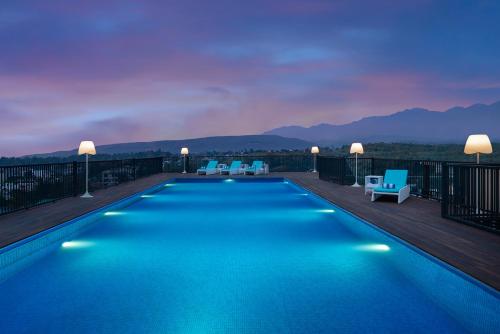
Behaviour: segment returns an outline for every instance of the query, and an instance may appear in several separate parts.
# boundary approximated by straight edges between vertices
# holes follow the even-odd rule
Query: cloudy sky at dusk
[[[238,134],[256,134],[275,127],[294,124],[308,126],[319,123],[346,123],[366,116],[387,114],[413,107],[442,110],[458,105],[500,101],[500,1],[316,1],[159,1],[5,1],[0,10],[0,156],[25,154],[75,148],[81,139],[92,139],[98,144]]]

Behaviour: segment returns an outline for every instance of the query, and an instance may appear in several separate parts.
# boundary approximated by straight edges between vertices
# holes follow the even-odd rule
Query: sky
[[[258,134],[276,127],[288,125],[309,126],[320,123],[344,124],[368,116],[389,114],[409,108],[418,107],[441,111],[456,106],[500,101],[500,1],[472,0],[431,1],[423,0],[333,1],[307,0],[207,1],[129,0],[37,1],[2,0],[0,11],[0,156],[13,156],[75,148],[83,139],[94,140],[96,145],[123,142],[193,138],[216,135]]]

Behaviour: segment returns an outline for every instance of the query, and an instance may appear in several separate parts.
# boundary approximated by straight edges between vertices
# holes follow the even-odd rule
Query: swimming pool
[[[499,330],[500,298],[498,292],[385,233],[285,179],[179,179],[158,186],[146,192],[1,250],[3,265],[0,286],[0,332],[91,333],[329,333],[335,332],[356,333],[457,333],[468,332],[491,333]]]

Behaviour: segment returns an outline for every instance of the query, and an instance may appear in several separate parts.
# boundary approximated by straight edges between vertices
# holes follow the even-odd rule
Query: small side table
[[[221,164],[223,163],[219,164],[218,164],[216,168],[217,173],[220,174],[221,174],[221,171],[226,168],[227,168],[227,164]]]
[[[367,175],[369,176],[365,176],[365,195],[367,194],[371,194],[371,193],[374,188],[381,187],[383,184],[383,176],[373,175]]]

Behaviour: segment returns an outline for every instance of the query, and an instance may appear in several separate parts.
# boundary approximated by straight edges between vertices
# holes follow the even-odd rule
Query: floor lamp
[[[356,187],[360,187],[360,185],[358,183],[358,154],[363,154],[364,152],[363,147],[361,143],[352,143],[350,150],[351,155],[352,154],[355,154],[355,183],[351,186]]]
[[[95,147],[93,141],[82,141],[79,146],[78,155],[82,155],[85,154],[86,158],[86,170],[85,189],[85,193],[80,197],[85,198],[92,198],[93,196],[89,193],[88,188],[89,163],[88,165],[89,154],[90,155],[95,155],[96,153]]]
[[[317,146],[313,146],[311,149],[311,154],[313,154],[313,160],[314,158],[313,165],[314,163],[313,171],[311,172],[315,173],[317,172],[316,168],[317,158],[317,154],[319,154],[319,147]]]
[[[186,157],[189,153],[189,151],[187,147],[183,147],[181,150],[181,154],[183,155],[183,167],[184,165],[183,172],[181,173],[185,174],[187,173],[186,168]]]

